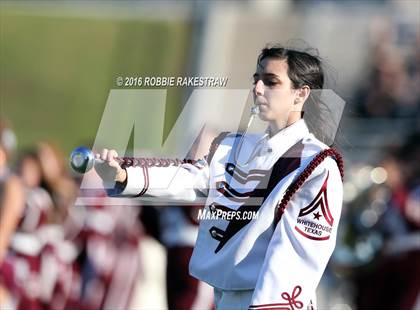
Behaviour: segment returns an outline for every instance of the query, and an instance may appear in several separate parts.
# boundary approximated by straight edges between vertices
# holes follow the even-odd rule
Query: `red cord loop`
[[[197,165],[198,160],[188,159],[177,159],[179,158],[173,159],[167,158],[145,157],[136,158],[132,157],[121,157],[116,159],[122,168],[133,167],[159,167],[178,166],[187,163],[194,165]]]
[[[340,174],[342,181],[344,177],[344,164],[343,159],[341,155],[336,149],[331,148],[323,151],[316,155],[315,157],[304,170],[299,176],[287,189],[280,203],[279,204],[275,220],[276,224],[280,219],[289,202],[292,197],[296,192],[303,184],[315,169],[326,157],[331,156],[336,162],[339,169]]]

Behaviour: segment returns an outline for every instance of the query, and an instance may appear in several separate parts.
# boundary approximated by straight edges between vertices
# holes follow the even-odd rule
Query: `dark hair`
[[[261,66],[261,61],[266,58],[285,60],[288,66],[288,76],[292,83],[292,88],[297,89],[307,85],[311,91],[303,110],[302,115],[306,122],[311,132],[319,139],[328,145],[332,145],[338,128],[341,114],[337,116],[337,106],[334,101],[331,105],[331,101],[330,96],[323,96],[323,90],[328,82],[328,88],[332,88],[335,83],[331,75],[328,80],[324,70],[325,65],[318,54],[318,50],[310,47],[303,40],[298,40],[297,44],[301,45],[303,42],[304,48],[288,48],[278,44],[273,45],[269,45],[263,48],[257,59],[257,66]],[[327,98],[328,103],[326,102],[325,97]]]
[[[324,85],[324,73],[320,58],[317,56],[312,55],[307,52],[290,49],[277,45],[269,47],[265,47],[258,56],[257,65],[260,65],[261,61],[266,58],[274,58],[284,60],[287,62],[288,68],[288,76],[292,82],[293,88],[297,89],[306,85],[311,89],[322,89]]]
[[[39,157],[35,149],[27,149],[20,152],[20,153],[16,162],[16,166],[19,173],[22,167],[23,162],[28,159],[31,159],[35,161],[40,165]]]

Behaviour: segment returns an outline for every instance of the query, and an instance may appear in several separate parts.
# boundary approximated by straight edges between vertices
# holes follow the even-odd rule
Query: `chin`
[[[270,118],[268,117],[267,116],[264,112],[260,112],[258,115],[258,118],[259,116],[260,120],[265,121],[270,121]]]

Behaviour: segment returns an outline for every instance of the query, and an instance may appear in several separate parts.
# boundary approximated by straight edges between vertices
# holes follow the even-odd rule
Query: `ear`
[[[302,104],[306,101],[310,94],[310,90],[309,86],[306,85],[300,88],[296,91],[295,104],[304,105]]]

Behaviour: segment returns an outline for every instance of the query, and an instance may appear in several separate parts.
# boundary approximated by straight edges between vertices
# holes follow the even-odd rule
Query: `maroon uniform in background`
[[[198,231],[197,212],[203,206],[186,206],[184,207],[173,207],[161,209],[160,222],[161,240],[167,249],[167,259],[166,282],[167,297],[168,309],[172,310],[191,309],[212,309],[213,303],[213,292],[211,287],[189,275],[189,264]]]
[[[108,206],[106,202],[107,198],[103,192],[97,193],[90,191],[82,194],[92,197],[92,195],[98,197],[95,205],[85,206],[77,206],[71,210],[70,215],[66,223],[66,230],[79,250],[79,262],[81,273],[81,289],[80,304],[83,308],[92,309],[125,309],[129,307],[140,272],[139,245],[142,232],[140,224],[137,219],[140,209],[133,207]]]

